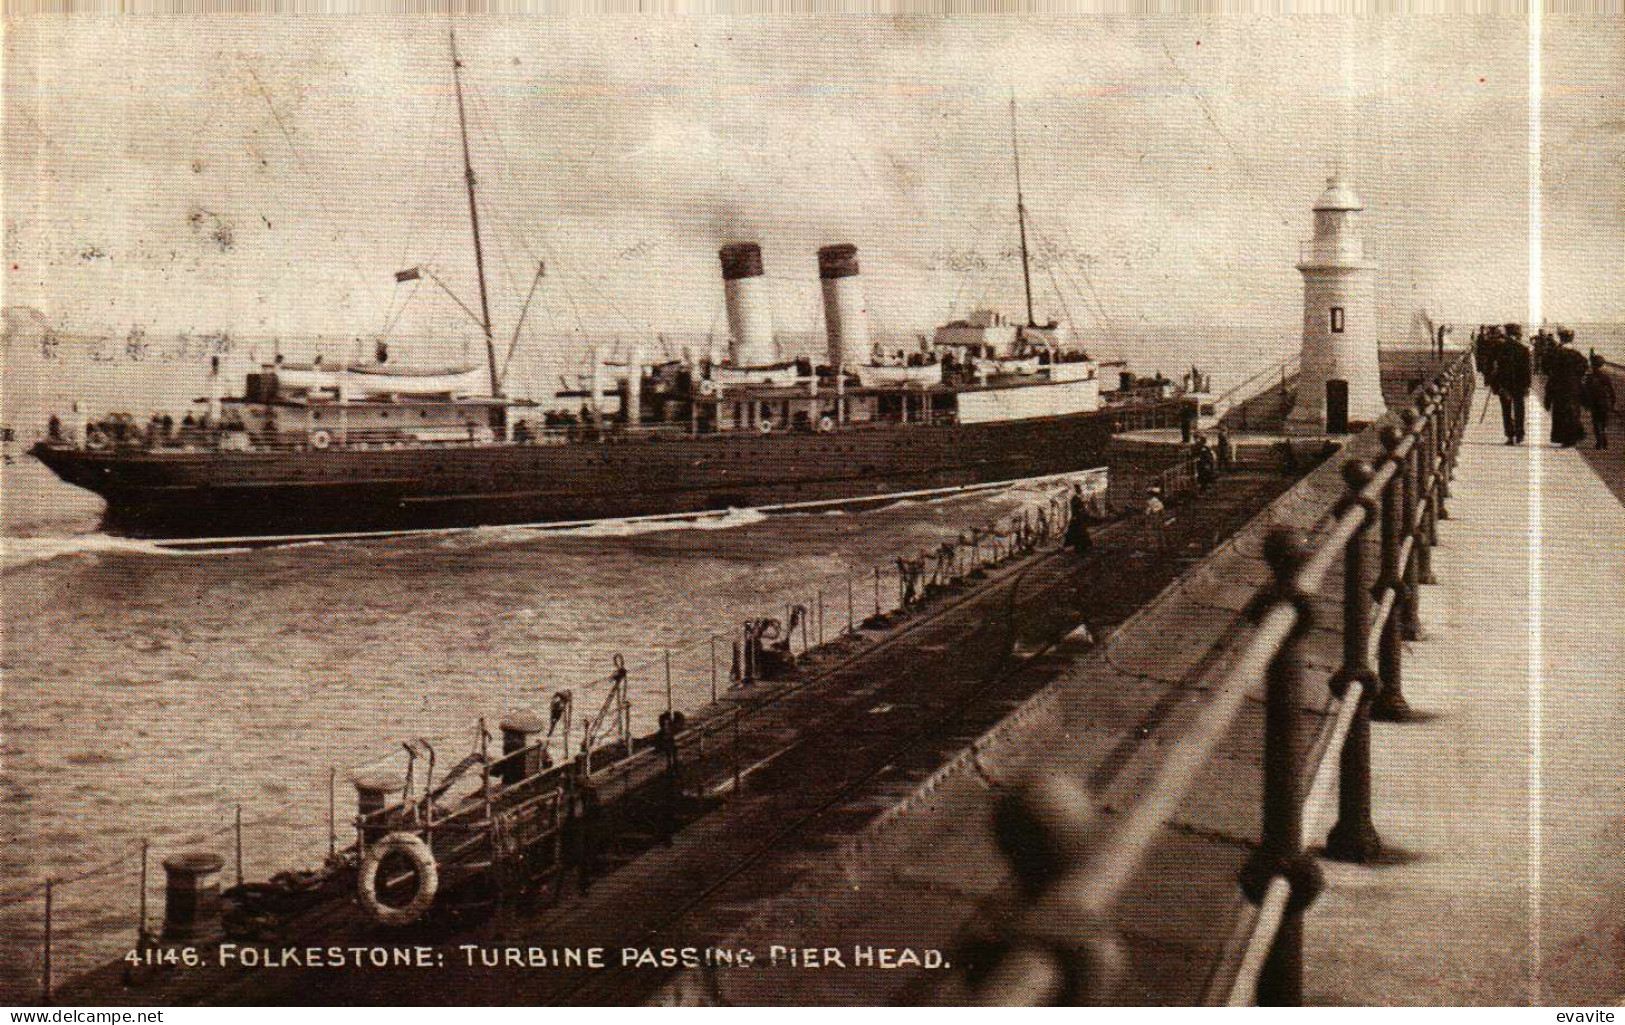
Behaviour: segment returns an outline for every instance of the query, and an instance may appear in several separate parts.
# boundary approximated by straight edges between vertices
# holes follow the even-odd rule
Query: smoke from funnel
[[[860,277],[856,246],[848,244],[840,244],[819,248],[818,256],[828,342],[827,359],[832,366],[861,364],[867,362],[871,349],[868,312]]]
[[[732,340],[731,359],[735,366],[764,366],[778,362],[778,352],[774,337],[772,312],[763,271],[760,247],[754,243],[739,243],[722,247],[719,252],[724,281],[729,328]]]

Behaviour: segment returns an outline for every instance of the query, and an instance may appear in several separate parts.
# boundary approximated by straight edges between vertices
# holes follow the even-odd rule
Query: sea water
[[[29,456],[4,468],[11,496],[4,540],[3,766],[0,770],[0,952],[5,990],[26,995],[39,959],[42,903],[36,888],[47,878],[70,879],[118,860],[109,870],[56,888],[53,945],[58,976],[106,960],[130,944],[136,923],[140,842],[150,841],[152,920],[161,917],[162,857],[188,846],[226,857],[225,885],[235,881],[235,815],[243,809],[245,877],[260,880],[281,869],[317,866],[328,847],[328,781],[335,778],[339,845],[353,841],[351,772],[368,763],[404,771],[403,740],[429,738],[442,769],[473,749],[481,716],[491,725],[518,708],[545,711],[553,694],[568,688],[575,698],[573,733],[601,705],[616,654],[628,664],[635,728],[650,731],[666,703],[664,652],[673,650],[673,706],[693,709],[727,686],[732,639],[744,619],[806,604],[830,637],[848,621],[848,579],[855,619],[874,611],[876,564],[888,570],[879,598],[896,603],[893,556],[919,553],[1044,496],[1022,488],[937,500],[904,500],[865,510],[777,515],[740,510],[691,522],[604,523],[561,531],[496,527],[433,535],[188,552],[99,532],[99,499],[57,481]]]

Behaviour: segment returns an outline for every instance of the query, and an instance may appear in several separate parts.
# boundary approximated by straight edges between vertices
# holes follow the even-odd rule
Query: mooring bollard
[[[1381,721],[1400,721],[1409,717],[1410,711],[1401,688],[1402,658],[1405,624],[1411,600],[1408,596],[1401,556],[1407,514],[1405,465],[1394,455],[1405,439],[1397,428],[1390,426],[1382,429],[1381,440],[1386,451],[1385,462],[1394,463],[1394,473],[1383,491],[1381,529],[1381,562],[1377,587],[1378,597],[1391,589],[1394,599],[1388,616],[1381,626],[1377,669],[1380,683],[1371,708],[1371,717]]]
[[[375,818],[380,818],[391,796],[404,790],[404,783],[400,776],[394,773],[380,771],[352,777],[352,782],[357,792],[357,817],[359,842],[362,848],[381,839],[392,830],[387,822],[371,822]]]
[[[497,775],[504,786],[512,786],[544,770],[544,751],[536,740],[548,730],[548,724],[540,715],[528,710],[521,710],[504,717],[499,723],[502,739],[503,760]],[[519,753],[530,749],[523,757],[517,757]]]
[[[225,864],[221,855],[199,851],[186,851],[167,858],[162,862],[166,873],[165,917],[160,941],[166,943],[187,944],[208,943],[219,939],[223,934],[221,901],[218,875]]]
[[[1364,493],[1376,475],[1372,467],[1362,460],[1353,460],[1344,465],[1343,474],[1349,492],[1339,507],[1339,517],[1356,508],[1362,511],[1361,525],[1344,550],[1343,664],[1328,683],[1333,694],[1346,701],[1350,687],[1358,683],[1362,689],[1340,757],[1339,815],[1325,845],[1328,857],[1365,864],[1380,854],[1380,840],[1370,816],[1370,708],[1379,681],[1370,666],[1367,653],[1371,626],[1371,592],[1366,555],[1372,524],[1381,516],[1376,502]]]
[[[1302,841],[1304,766],[1298,743],[1303,638],[1311,627],[1311,599],[1299,589],[1296,576],[1308,558],[1306,542],[1298,532],[1278,527],[1266,539],[1265,555],[1274,576],[1271,591],[1253,610],[1258,619],[1283,602],[1291,604],[1297,613],[1293,628],[1270,663],[1266,678],[1264,750],[1263,824],[1260,845],[1241,872],[1240,885],[1254,904],[1262,904],[1273,878],[1280,876],[1290,884],[1290,894],[1276,935],[1259,976],[1256,998],[1259,1006],[1295,1006],[1302,1003],[1303,953],[1302,915],[1322,888],[1322,875],[1316,862],[1304,853]]]

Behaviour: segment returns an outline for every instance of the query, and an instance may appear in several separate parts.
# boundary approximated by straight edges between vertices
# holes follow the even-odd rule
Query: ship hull
[[[819,501],[861,501],[899,492],[987,483],[1074,471],[1100,465],[1113,428],[1113,414],[1103,411],[991,424],[870,427],[828,433],[724,434],[654,441],[645,439],[547,445],[509,444],[449,448],[345,449],[293,452],[90,451],[41,445],[34,451],[61,479],[99,494],[108,502],[105,527],[122,533],[158,537],[207,537],[405,530],[504,524],[536,524],[685,513]]]

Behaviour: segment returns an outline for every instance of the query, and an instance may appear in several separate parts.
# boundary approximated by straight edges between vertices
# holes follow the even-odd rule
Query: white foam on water
[[[734,529],[764,522],[769,516],[758,509],[729,509],[724,512],[699,514],[695,518],[664,520],[609,520],[574,528],[568,528],[551,532],[555,535],[581,537],[627,537],[662,532],[688,530],[710,531]]]
[[[697,513],[681,516],[643,517],[601,520],[574,525],[556,526],[496,526],[472,528],[444,536],[440,543],[442,547],[463,548],[522,543],[559,538],[616,538],[677,531],[709,531],[733,529],[763,522],[769,517],[757,509],[729,509],[724,511]]]
[[[118,537],[101,533],[61,537],[0,537],[0,567],[7,571],[27,565],[70,556],[111,554],[161,556],[186,556],[241,553],[254,550],[246,547],[223,547],[188,549],[173,548],[160,541]]]

